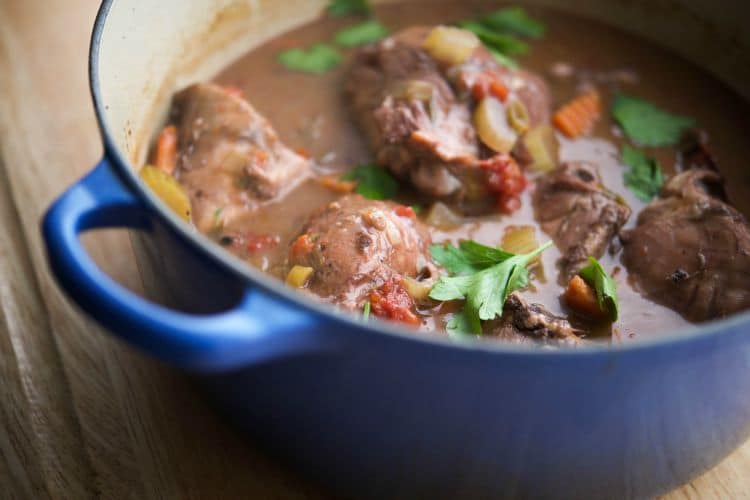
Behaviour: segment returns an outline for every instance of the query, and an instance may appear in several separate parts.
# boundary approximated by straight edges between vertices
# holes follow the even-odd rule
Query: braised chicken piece
[[[369,140],[378,163],[388,168],[397,176],[408,181],[419,191],[433,198],[451,201],[467,213],[481,213],[500,209],[509,213],[517,207],[515,200],[525,185],[525,180],[514,158],[508,154],[513,148],[517,135],[506,122],[505,110],[500,99],[521,99],[530,117],[530,126],[547,119],[549,115],[548,92],[543,81],[527,72],[513,71],[500,66],[479,43],[465,62],[449,66],[434,57],[424,46],[432,28],[414,27],[400,32],[374,45],[363,48],[356,54],[346,77],[345,92],[355,119]],[[499,140],[493,141],[494,151],[482,142],[476,128],[476,107],[494,90],[497,100],[481,108],[494,116],[487,118],[504,123],[507,144],[498,145]]]
[[[380,296],[388,296],[393,300],[407,301],[398,290],[403,288],[403,280],[430,277],[435,273],[429,255],[430,235],[423,223],[418,220],[411,208],[395,203],[368,200],[358,195],[349,195],[327,205],[313,215],[293,242],[289,252],[289,267],[302,266],[313,270],[307,286],[311,292],[349,310],[361,310],[367,301],[377,302]],[[413,310],[413,304],[406,304],[407,309]]]
[[[583,162],[572,162],[561,165],[558,170],[540,180],[533,197],[535,215],[543,230],[552,237],[563,255],[559,263],[560,269],[559,283],[565,284],[586,264],[589,257],[601,258],[610,243],[630,216],[630,209],[603,187],[598,171],[594,165]]]
[[[506,299],[502,317],[491,322],[487,327],[487,335],[498,338],[510,343],[525,344],[540,344],[554,346],[575,346],[583,342],[579,336],[581,332],[573,327],[567,319],[553,314],[540,304],[530,303],[518,293],[513,293]]]
[[[284,195],[309,174],[310,162],[284,145],[266,118],[259,114],[247,100],[217,85],[201,83],[185,88],[174,97],[171,115],[179,130],[177,165],[175,176],[187,190],[192,203],[194,222],[201,231],[210,231],[216,223],[216,213],[220,211],[222,220],[227,223],[246,214],[260,204]]]
[[[624,249],[622,260],[634,281],[636,288],[651,300],[674,309],[691,321],[704,321],[725,316],[750,307],[750,229],[744,216],[716,196],[723,192],[721,176],[713,170],[694,169],[676,175],[664,187],[660,197],[639,214],[637,227],[622,234]]]

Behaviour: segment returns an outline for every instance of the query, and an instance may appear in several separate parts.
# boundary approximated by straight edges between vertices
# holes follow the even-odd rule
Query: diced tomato
[[[370,293],[371,312],[376,316],[391,320],[398,321],[409,325],[416,326],[421,325],[421,318],[415,313],[416,309],[413,299],[402,285],[402,278],[399,276],[395,276]]]
[[[292,243],[291,248],[291,255],[294,257],[300,257],[304,255],[308,254],[314,250],[314,244],[311,238],[308,234],[302,234]]]
[[[401,217],[413,218],[417,217],[412,207],[403,205],[399,205],[394,210],[397,215]]]
[[[494,72],[486,72],[479,75],[472,88],[472,96],[477,103],[489,95],[495,97],[503,102],[506,100],[509,92],[508,88],[502,83],[501,76]]]
[[[511,213],[520,208],[520,195],[527,186],[527,181],[521,169],[512,157],[507,154],[498,154],[486,160],[483,160],[480,165],[489,170],[487,185],[489,190],[497,194],[498,202],[498,208],[504,213]]]

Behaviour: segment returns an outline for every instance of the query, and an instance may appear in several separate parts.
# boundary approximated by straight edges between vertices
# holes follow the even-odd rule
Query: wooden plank
[[[23,230],[15,237],[25,239],[47,310],[82,434],[82,446],[93,471],[93,478],[82,481],[100,496],[110,498],[136,497],[209,498],[223,491],[227,497],[262,495],[306,496],[307,486],[298,486],[283,470],[244,444],[196,395],[184,377],[113,341],[76,311],[59,292],[47,271],[37,223],[51,199],[93,165],[101,151],[87,90],[86,71],[88,36],[98,2],[78,0],[66,2],[1,2],[0,18],[14,21],[0,23],[3,80],[0,92],[4,97],[0,123],[8,180]],[[141,289],[128,238],[123,234],[108,234],[89,239],[93,257],[117,280],[136,290]],[[55,493],[66,496],[76,490],[62,489]],[[79,465],[69,461],[71,471]]]
[[[324,497],[317,489],[267,458],[217,416],[184,376],[114,341],[72,307],[56,287],[47,270],[37,221],[55,195],[94,165],[101,150],[86,84],[86,62],[88,39],[98,0],[12,1],[0,0],[0,156],[6,165],[0,172],[0,403],[0,483],[12,498],[269,498],[297,498]],[[719,467],[665,498],[720,498],[740,496],[750,489],[750,443],[746,445]],[[86,238],[88,248],[106,271],[136,292],[141,289],[128,238],[122,233],[109,232]]]

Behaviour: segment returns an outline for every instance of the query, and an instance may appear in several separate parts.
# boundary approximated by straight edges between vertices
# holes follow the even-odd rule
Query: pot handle
[[[286,304],[280,299],[259,289],[249,288],[238,302],[228,311],[214,314],[197,315],[175,311],[150,302],[119,285],[97,267],[80,242],[79,233],[98,228],[124,227],[148,231],[151,226],[151,216],[145,206],[118,175],[105,157],[91,172],[65,192],[49,209],[44,218],[42,228],[52,272],[69,297],[93,318],[118,336],[159,358],[184,369],[203,372],[225,371],[293,355],[331,350],[319,332],[326,323],[321,316]]]

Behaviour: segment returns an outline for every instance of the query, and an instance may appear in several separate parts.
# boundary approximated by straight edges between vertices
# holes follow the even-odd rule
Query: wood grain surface
[[[326,492],[268,457],[252,443],[229,428],[193,388],[186,377],[113,340],[71,306],[55,285],[47,269],[38,223],[48,204],[67,186],[85,173],[102,154],[87,85],[87,55],[89,36],[98,4],[97,0],[0,0],[0,498],[139,498],[326,498]],[[665,498],[737,498],[750,495],[750,443],[746,444],[719,466]],[[119,281],[137,292],[141,287],[127,234],[111,231],[86,237],[87,246],[101,267]]]

